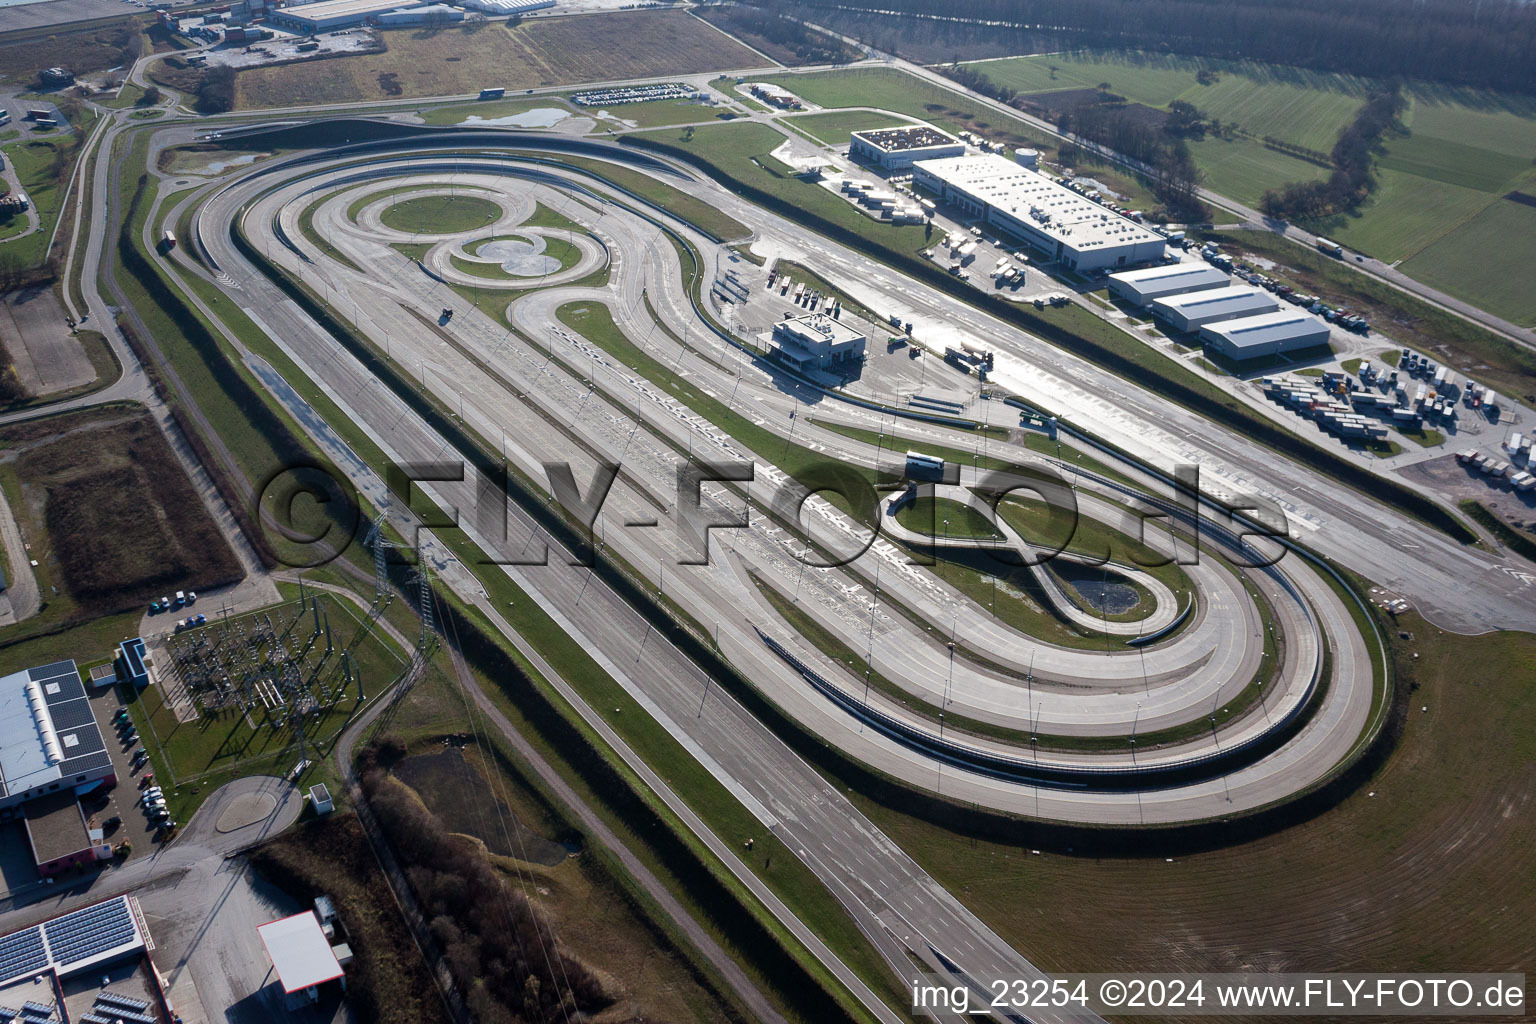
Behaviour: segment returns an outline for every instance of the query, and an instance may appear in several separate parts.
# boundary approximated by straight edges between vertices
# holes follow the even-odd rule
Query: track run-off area
[[[698,632],[795,727],[903,784],[990,811],[1088,825],[1168,825],[1241,815],[1308,791],[1339,771],[1379,726],[1387,689],[1378,644],[1354,599],[1321,563],[1290,550],[1270,566],[1244,569],[1274,544],[1242,541],[1242,529],[1209,505],[1201,509],[1198,546],[1173,492],[1130,464],[1088,473],[1002,436],[935,497],[996,521],[994,536],[974,540],[901,526],[885,506],[805,495],[791,477],[897,481],[907,447],[971,448],[973,434],[842,400],[757,355],[758,337],[733,333],[713,280],[758,281],[761,271],[701,231],[520,137],[507,152],[488,150],[485,134],[441,135],[429,147],[412,140],[270,160],[204,188],[178,193],[145,224],[145,245],[189,212],[193,237],[168,255],[178,275],[200,275],[235,301],[388,457],[401,464],[455,460],[451,442],[406,403],[401,388],[422,391],[537,495],[551,491],[549,463],[566,463],[575,491],[555,495],[573,522],[590,525],[595,546]],[[473,469],[461,481],[425,480],[415,484],[484,551],[510,564],[476,569],[507,573],[680,741],[770,819],[785,800],[775,763],[732,734],[748,716],[620,597],[560,548],[516,500],[489,510]],[[1005,488],[1071,502],[1085,523],[1136,538],[1145,519],[1148,545],[1179,557],[1179,591],[1120,558],[1102,569],[1141,593],[1137,614],[1112,621],[1075,603],[1040,548],[989,508]],[[1013,595],[1074,639],[1054,642],[997,616],[965,581],[996,575],[971,565],[978,556],[1022,565],[1027,586]],[[304,291],[363,338],[388,372],[378,375],[311,318],[278,279]],[[693,193],[705,188],[661,163],[610,147],[607,154]],[[383,498],[379,474],[356,458],[336,460],[369,499]],[[315,419],[295,389],[278,394],[300,425]],[[604,495],[602,467],[618,467]]]

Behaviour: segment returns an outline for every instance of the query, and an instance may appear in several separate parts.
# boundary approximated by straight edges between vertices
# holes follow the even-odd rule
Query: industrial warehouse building
[[[114,766],[73,659],[10,674],[0,679],[0,809],[11,808],[40,797],[62,792],[73,795],[98,785],[115,783]]]
[[[1164,321],[1174,330],[1184,332],[1194,331],[1208,324],[1244,317],[1273,312],[1279,309],[1279,302],[1269,293],[1257,288],[1241,286],[1228,286],[1157,299],[1152,304],[1153,315]]]
[[[271,21],[292,31],[311,34],[377,22],[380,15],[397,10],[408,10],[426,6],[421,0],[318,0],[320,1],[271,10],[269,17]]]
[[[1109,275],[1108,286],[1112,295],[1137,306],[1148,306],[1159,298],[1230,286],[1231,280],[1225,273],[1207,263],[1195,261],[1143,268]]]
[[[461,6],[484,13],[490,16],[519,16],[555,7],[555,0],[460,0]]]
[[[377,15],[376,22],[381,28],[395,28],[422,25],[434,25],[461,22],[465,17],[464,11],[444,4],[429,4],[424,6],[393,10]]]
[[[864,359],[866,345],[866,336],[825,314],[814,314],[787,319],[775,324],[770,338],[773,356],[786,365],[799,370],[830,370]]]
[[[990,154],[919,161],[913,164],[914,181],[1006,233],[1023,240],[1072,270],[1087,271],[1133,266],[1160,260],[1165,252],[1165,238],[1067,188],[1004,157]]]
[[[858,131],[851,133],[849,154],[850,158],[891,170],[910,168],[915,161],[964,156],[966,147],[959,139],[928,125],[912,125],[894,128]]]
[[[1203,326],[1200,331],[1201,340],[1218,354],[1234,361],[1244,361],[1327,344],[1330,332],[1327,323],[1302,310],[1285,310],[1217,322]]]
[[[133,898],[123,895],[53,918],[42,923],[0,936],[0,987],[23,981],[29,990],[53,995],[54,986],[32,986],[38,977],[54,980],[69,979],[88,972],[99,977],[103,968],[131,957],[144,957],[150,945],[142,916]],[[107,990],[96,997],[95,1020],[160,1020],[145,1015],[152,1011],[150,1002],[124,997]],[[31,1018],[31,1014],[7,1013],[2,1018],[9,1022],[13,1016]],[[90,1015],[80,1014],[76,1020],[90,1020]]]

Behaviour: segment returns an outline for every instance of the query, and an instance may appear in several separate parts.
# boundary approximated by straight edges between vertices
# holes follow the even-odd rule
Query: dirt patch
[[[0,309],[0,341],[13,362],[18,380],[29,396],[47,395],[89,384],[95,379],[95,371],[80,342],[70,331],[65,319],[65,313],[51,288],[31,288],[6,295]]]
[[[684,12],[621,12],[531,21],[511,28],[500,22],[449,28],[407,29],[380,32],[386,52],[240,71],[237,81],[237,109],[364,101],[395,97],[441,96],[475,92],[492,85],[514,90],[595,81],[677,75],[762,66],[762,57]]]
[[[9,463],[17,478],[24,509],[12,509],[35,526],[29,532],[33,556],[56,564],[62,584],[84,615],[105,615],[138,607],[170,590],[190,588],[207,589],[239,580],[243,574],[239,563],[157,427],[147,415],[108,416],[87,413],[0,431],[0,444],[7,446],[0,463]]]
[[[1056,121],[1060,115],[1084,106],[1110,106],[1125,113],[1136,123],[1158,128],[1164,125],[1170,116],[1164,111],[1135,102],[1111,101],[1106,103],[1104,94],[1094,89],[1071,89],[1026,95],[1016,98],[1016,104],[1026,111]]]
[[[0,79],[9,85],[25,85],[36,81],[40,69],[53,66],[67,67],[79,76],[131,63],[140,54],[141,38],[139,25],[134,20],[126,18],[119,23],[71,32],[34,33],[24,40],[0,46]]]
[[[394,767],[393,774],[415,791],[449,831],[472,836],[482,842],[491,853],[545,866],[556,866],[571,854],[568,848],[530,830],[494,792],[481,770],[469,761],[459,747],[450,746],[437,753],[409,757]]]

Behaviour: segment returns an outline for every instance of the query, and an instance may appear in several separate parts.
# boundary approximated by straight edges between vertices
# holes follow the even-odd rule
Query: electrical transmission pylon
[[[374,562],[376,594],[375,592],[374,613],[381,611],[393,597],[388,584],[388,554],[396,546],[385,534],[384,529],[389,511],[388,498],[375,519],[365,541],[365,545],[372,549]]]
[[[435,618],[433,596],[431,586],[431,569],[424,552],[418,554],[418,566],[417,575],[419,610],[421,621],[421,632],[417,647],[424,653],[429,653],[437,645],[438,633]]]

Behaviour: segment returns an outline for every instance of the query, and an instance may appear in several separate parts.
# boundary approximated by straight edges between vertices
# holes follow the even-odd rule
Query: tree
[[[209,70],[201,77],[196,90],[196,109],[203,113],[222,113],[230,110],[234,107],[236,73],[234,67],[224,65]]]
[[[164,96],[161,91],[157,86],[151,85],[146,88],[141,96],[136,103],[137,106],[144,107],[153,106],[159,104]]]

